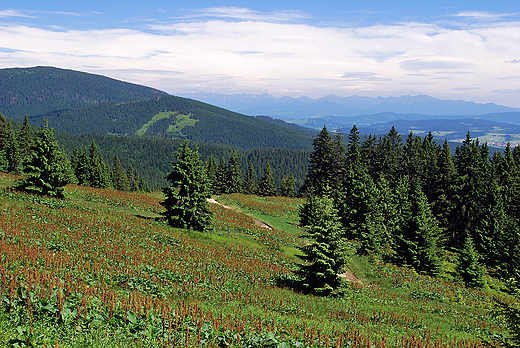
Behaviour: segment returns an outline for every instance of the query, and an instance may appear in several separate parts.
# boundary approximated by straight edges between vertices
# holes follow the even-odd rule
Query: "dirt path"
[[[363,284],[354,274],[351,270],[347,269],[346,269],[344,273],[340,274],[338,274],[339,277],[346,278],[347,281],[350,281],[358,284],[363,285]]]
[[[219,202],[214,199],[210,198],[209,198],[206,200],[210,203],[219,205],[226,209],[234,209]],[[272,227],[257,219],[254,219],[253,217],[253,221],[259,226],[263,228],[268,228],[266,229],[272,230]]]

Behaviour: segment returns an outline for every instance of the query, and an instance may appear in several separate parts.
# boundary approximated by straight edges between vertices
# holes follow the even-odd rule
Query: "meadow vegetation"
[[[215,218],[213,230],[203,233],[170,227],[161,217],[163,196],[159,193],[138,193],[69,185],[65,188],[63,200],[14,191],[10,188],[19,177],[1,173],[0,179],[0,347],[125,347],[129,346],[256,347],[483,347],[483,339],[506,334],[503,322],[493,315],[496,297],[507,302],[512,299],[503,292],[503,284],[490,278],[485,289],[469,289],[446,275],[438,278],[417,274],[414,270],[383,263],[374,263],[356,252],[358,244],[351,241],[348,267],[356,278],[343,278],[341,297],[321,297],[299,293],[286,286],[295,276],[298,248],[305,243],[298,227],[298,213],[304,199],[233,194],[212,197],[224,205],[210,204]],[[447,257],[445,269],[454,268],[454,261]],[[259,224],[258,220],[266,222],[268,227]]]

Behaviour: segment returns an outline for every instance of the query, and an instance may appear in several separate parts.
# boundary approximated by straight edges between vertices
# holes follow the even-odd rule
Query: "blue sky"
[[[0,6],[0,68],[46,65],[92,72],[161,89],[173,94],[182,94],[202,91],[218,93],[268,93],[275,96],[305,96],[316,98],[329,94],[341,95],[393,96],[426,94],[443,99],[459,99],[484,103],[491,102],[520,108],[520,3],[516,1],[369,1],[243,1],[239,2],[207,1],[43,1],[4,0]]]

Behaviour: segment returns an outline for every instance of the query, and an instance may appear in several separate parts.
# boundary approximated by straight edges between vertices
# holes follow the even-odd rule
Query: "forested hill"
[[[86,108],[58,110],[29,118],[32,125],[41,126],[45,120],[49,120],[49,126],[73,134],[95,133],[100,134],[159,136],[174,138],[183,138],[203,143],[225,145],[246,150],[257,148],[272,147],[302,149],[310,149],[312,142],[312,134],[259,118],[243,115],[204,103],[189,99],[172,96],[164,96],[156,98],[126,103],[106,103]]]
[[[52,67],[34,67],[30,68],[16,68],[0,69],[0,85],[2,89],[0,96],[0,113],[13,120],[22,121],[26,114],[30,116],[46,113],[54,110],[68,108],[80,108],[108,102],[126,102],[167,95],[167,93],[151,88],[121,81],[98,75],[83,72]]]

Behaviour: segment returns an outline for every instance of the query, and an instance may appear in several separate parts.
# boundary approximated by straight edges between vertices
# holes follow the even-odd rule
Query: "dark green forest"
[[[3,91],[0,97],[0,112],[10,119],[22,122],[25,115],[37,115],[59,109],[72,108],[79,108],[106,103],[120,103],[167,95],[167,93],[151,88],[121,81],[102,76],[82,72],[51,67],[34,67],[32,68],[22,68],[0,69],[0,85]]]
[[[184,98],[168,96],[139,101],[119,104],[102,104],[92,107],[77,109],[56,110],[43,115],[29,117],[32,125],[41,126],[46,118],[52,128],[72,134],[92,133],[118,135],[134,135],[157,115],[161,113],[173,113],[173,117],[163,118],[150,125],[144,135],[182,138],[203,143],[226,145],[246,150],[263,147],[273,147],[305,149],[309,149],[313,137],[309,132],[305,132],[259,118],[239,114],[207,104]],[[191,125],[180,126],[181,121],[176,119],[176,115],[182,115],[194,121]],[[167,132],[170,127],[178,126],[179,130],[175,132]]]
[[[139,176],[151,190],[159,190],[167,183],[165,179],[166,174],[171,171],[171,165],[175,158],[175,152],[182,143],[183,139],[173,139],[161,137],[121,136],[91,134],[74,135],[59,131],[54,133],[55,137],[63,151],[72,159],[75,152],[86,152],[89,157],[93,141],[101,161],[108,167],[113,167],[116,155],[123,167],[137,171]],[[273,176],[276,187],[280,186],[284,176],[294,175],[296,188],[300,187],[307,172],[307,164],[310,150],[275,148],[258,148],[250,150],[237,150],[241,177],[244,181],[249,164],[253,166],[257,178],[260,178],[268,162],[273,170]],[[4,118],[0,126],[0,132],[2,155],[4,166],[4,171],[13,172],[21,171],[24,162],[28,156],[27,152],[31,139],[38,130],[27,123],[22,124],[12,123]],[[233,147],[226,146],[198,143],[201,159],[205,162],[212,158],[217,164],[223,160],[227,164],[233,152]]]
[[[507,279],[520,269],[520,149],[507,146],[504,152],[490,153],[486,143],[481,143],[468,132],[465,141],[452,153],[446,140],[442,146],[435,142],[431,133],[423,138],[410,133],[405,139],[393,128],[383,137],[368,136],[361,138],[355,125],[347,137],[346,146],[340,133],[330,134],[325,127],[314,140],[306,185],[307,201],[301,212],[301,223],[314,233],[308,237],[315,240],[315,248],[305,246],[303,252],[316,262],[329,265],[331,277],[312,277],[306,283],[310,291],[317,293],[327,290],[332,291],[334,281],[334,265],[341,261],[341,254],[334,253],[343,240],[356,240],[359,244],[359,253],[369,255],[374,261],[388,262],[412,268],[419,273],[433,276],[458,277],[469,286],[485,287],[485,269],[494,277]],[[460,254],[456,270],[445,269],[444,265],[454,253]],[[324,201],[329,200],[328,209],[323,211]],[[329,225],[336,220],[341,227]],[[329,246],[317,253],[325,245]]]

